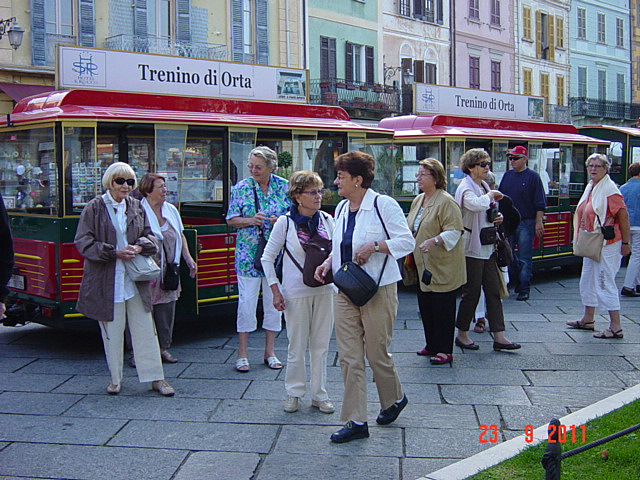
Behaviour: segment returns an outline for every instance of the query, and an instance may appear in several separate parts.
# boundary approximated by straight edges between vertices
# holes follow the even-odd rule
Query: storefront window
[[[57,194],[58,188],[58,174],[54,151],[53,127],[15,131],[0,134],[0,189],[7,209],[32,213],[56,215],[58,210]]]

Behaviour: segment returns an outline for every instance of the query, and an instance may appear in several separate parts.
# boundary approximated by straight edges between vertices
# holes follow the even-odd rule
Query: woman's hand
[[[273,304],[274,308],[278,311],[284,311],[285,309],[285,304],[283,296],[280,290],[276,285],[275,288],[272,288],[273,300]]]
[[[325,261],[316,268],[314,275],[314,279],[319,282],[325,283],[325,278],[327,274],[331,270],[332,266],[332,258],[330,255]]]
[[[435,237],[428,239],[423,242],[419,245],[419,249],[424,253],[428,253],[430,249],[431,249],[437,246],[436,242],[435,241]]]
[[[194,258],[190,258],[186,260],[186,263],[189,269],[189,276],[194,279],[197,272],[197,265],[193,259]]]
[[[142,247],[138,245],[129,245],[122,249],[116,250],[116,257],[124,261],[129,261],[133,259],[136,255],[142,251]]]
[[[375,246],[373,242],[368,242],[364,244],[355,252],[354,257],[355,262],[359,265],[364,265],[368,260],[371,255],[376,251]]]
[[[504,196],[501,191],[495,190],[490,190],[488,193],[488,194],[492,199],[493,200],[497,201],[501,200]]]
[[[495,225],[499,225],[502,224],[504,220],[504,216],[500,213],[499,212],[493,222]]]
[[[278,218],[276,215],[272,215],[269,217],[269,221],[271,225],[274,225]]]
[[[250,226],[262,226],[268,217],[262,212],[258,212],[253,217],[249,217],[247,218],[251,221]]]
[[[631,252],[630,246],[627,244],[622,244],[621,247],[621,252],[622,256],[626,256],[630,254]]]

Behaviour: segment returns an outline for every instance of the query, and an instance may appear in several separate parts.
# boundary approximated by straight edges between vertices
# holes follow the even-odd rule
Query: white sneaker
[[[312,400],[312,406],[318,408],[320,412],[328,414],[330,414],[334,413],[335,409],[335,407],[333,403],[329,400],[318,401],[316,400]]]
[[[288,413],[292,413],[297,411],[298,409],[298,401],[299,401],[298,397],[291,396],[287,396],[287,397],[284,402],[284,411]]]

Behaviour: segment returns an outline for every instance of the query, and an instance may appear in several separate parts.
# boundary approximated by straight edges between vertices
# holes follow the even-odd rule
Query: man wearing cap
[[[523,146],[517,146],[507,153],[511,168],[504,174],[499,187],[500,191],[511,198],[514,205],[520,213],[522,219],[515,231],[509,238],[511,245],[514,250],[514,260],[509,269],[510,279],[515,285],[515,290],[518,295],[516,300],[523,301],[528,300],[530,291],[530,283],[532,275],[532,255],[534,236],[542,237],[544,233],[543,218],[546,205],[546,198],[540,176],[534,171],[527,167],[528,159],[528,150]]]

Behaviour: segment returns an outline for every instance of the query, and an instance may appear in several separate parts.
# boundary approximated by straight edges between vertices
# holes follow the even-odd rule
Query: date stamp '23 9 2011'
[[[582,425],[578,426],[574,425],[567,426],[562,424],[558,426],[551,424],[548,429],[548,442],[551,443],[579,443],[577,442],[586,443],[586,425]],[[489,425],[483,424],[478,427],[480,428],[479,443],[497,443],[499,439],[499,429],[497,425]],[[525,436],[525,442],[529,443],[533,442],[534,436],[534,426],[529,424],[525,426],[524,432]]]

